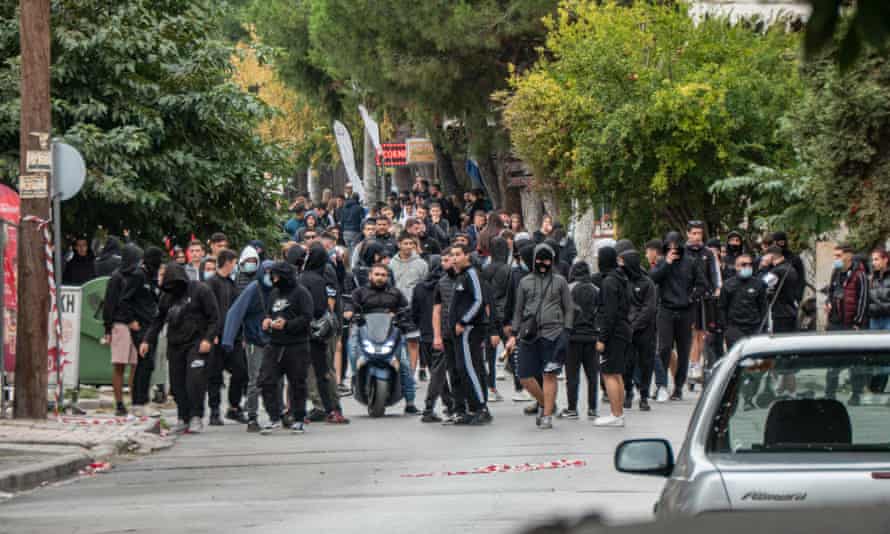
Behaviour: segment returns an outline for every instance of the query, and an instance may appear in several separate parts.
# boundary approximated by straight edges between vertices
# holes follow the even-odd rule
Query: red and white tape
[[[499,473],[518,473],[569,468],[578,468],[586,466],[586,461],[582,460],[572,460],[562,459],[557,461],[553,461],[535,464],[528,463],[515,465],[503,464],[493,464],[481,467],[468,471],[453,471],[405,474],[401,475],[402,478],[427,478],[441,476],[456,476],[479,475]]]

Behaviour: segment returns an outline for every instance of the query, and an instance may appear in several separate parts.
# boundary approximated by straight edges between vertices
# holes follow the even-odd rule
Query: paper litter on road
[[[572,460],[560,459],[562,460],[533,464],[528,463],[515,465],[503,464],[493,464],[481,467],[468,471],[453,471],[405,474],[401,475],[402,478],[427,478],[441,476],[460,476],[486,474],[518,472],[528,472],[569,468],[577,468],[586,466],[586,461],[582,460]]]

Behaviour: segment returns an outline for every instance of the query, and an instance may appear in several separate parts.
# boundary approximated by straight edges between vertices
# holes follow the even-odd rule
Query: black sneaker
[[[121,403],[117,403],[117,407],[116,410],[115,415],[119,417],[126,417],[128,414],[128,412],[124,404],[125,403],[119,402]]]
[[[454,417],[453,422],[454,425],[471,425],[474,419],[474,416],[470,414],[459,414]]]
[[[246,413],[239,409],[231,408],[226,412],[225,418],[242,424],[246,424],[249,419]]]
[[[405,408],[404,413],[407,415],[418,415],[421,413],[420,412],[414,404],[407,404]]]
[[[680,388],[676,388],[670,398],[671,401],[681,401],[682,399],[682,389]]]
[[[222,419],[219,414],[211,414],[209,421],[209,425],[212,426],[224,426],[224,423]]]
[[[487,409],[484,409],[477,414],[476,415],[476,419],[478,423],[482,425],[489,424],[493,422],[493,417]]]
[[[246,429],[247,432],[252,433],[259,433],[261,429],[259,424],[257,420],[255,419],[250,419],[247,424]]]
[[[310,422],[322,422],[327,419],[327,415],[324,410],[313,408],[308,415],[307,418]]]
[[[592,409],[588,409],[587,416],[588,414],[588,419],[594,419],[598,417],[597,411],[596,410],[591,408]]]
[[[418,373],[418,377],[420,382],[427,382],[428,380],[428,374],[426,369],[425,368],[421,368]]]
[[[442,418],[438,416],[435,412],[431,411],[425,411],[421,419],[421,423],[442,423]]]
[[[558,414],[558,418],[570,419],[574,420],[579,418],[577,410],[568,409],[564,409]]]
[[[282,415],[281,421],[283,427],[288,428],[294,424],[296,422],[294,417],[291,414],[287,413]]]
[[[628,409],[632,408],[633,404],[633,395],[631,394],[626,394],[623,405],[624,409]]]
[[[639,407],[640,411],[651,411],[651,408],[646,397],[644,395],[639,401]]]

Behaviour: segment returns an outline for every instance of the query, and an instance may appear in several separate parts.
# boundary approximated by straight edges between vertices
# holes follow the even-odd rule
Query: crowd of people
[[[498,387],[498,373],[513,377],[513,398],[542,430],[552,428],[555,418],[578,419],[580,387],[585,384],[587,416],[596,426],[623,427],[625,409],[651,410],[650,402],[678,401],[701,380],[708,365],[744,337],[763,332],[783,333],[811,327],[798,321],[807,279],[802,260],[790,250],[788,236],[780,232],[761,238],[758,251],[747,250],[742,232],[728,232],[725,242],[705,238],[705,223],[689,220],[684,236],[675,231],[638,247],[627,239],[599,243],[595,267],[578,259],[575,244],[562,225],[547,214],[534,232],[524,227],[521,215],[493,210],[481,190],[446,198],[438,187],[418,177],[411,191],[391,195],[386,203],[365,207],[347,183],[344,194],[314,205],[302,194],[291,205],[292,216],[282,226],[281,246],[269,250],[262,241],[251,241],[236,253],[224,233],[168,250],[109,240],[95,258],[86,239],[77,240],[65,268],[65,283],[81,283],[97,276],[110,276],[104,306],[105,340],[111,347],[117,413],[127,415],[123,394],[127,366],[134,414],[146,412],[158,347],[165,346],[170,388],[179,413],[175,432],[202,432],[206,407],[211,427],[228,419],[246,425],[247,432],[304,431],[308,422],[347,424],[340,399],[354,392],[350,377],[357,366],[356,322],[369,312],[392,312],[407,341],[398,356],[405,415],[419,415],[421,422],[479,426],[493,422],[488,403],[505,401]],[[843,244],[835,250],[835,271],[828,292],[829,329],[890,328],[890,284],[887,251],[875,250],[870,263]],[[564,371],[568,405],[560,411],[556,404],[560,376]],[[221,412],[225,372],[229,375],[226,413]],[[427,382],[425,399],[417,401],[417,381]],[[260,425],[260,397],[268,419]]]

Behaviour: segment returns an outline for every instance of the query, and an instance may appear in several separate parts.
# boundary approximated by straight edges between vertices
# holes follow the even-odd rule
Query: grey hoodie
[[[516,300],[514,315],[512,324],[518,328],[524,320],[535,316],[540,305],[540,313],[537,317],[538,321],[538,337],[553,341],[574,324],[574,306],[571,296],[568,283],[564,277],[556,273],[552,269],[546,274],[542,274],[534,270],[522,278],[516,292]],[[555,257],[554,251],[547,244],[538,244],[534,250],[534,258],[543,250],[547,249]]]
[[[410,304],[412,300],[414,287],[428,276],[429,268],[426,262],[415,251],[410,258],[406,260],[402,260],[398,254],[391,259],[389,266],[392,271],[396,288],[400,290]]]

